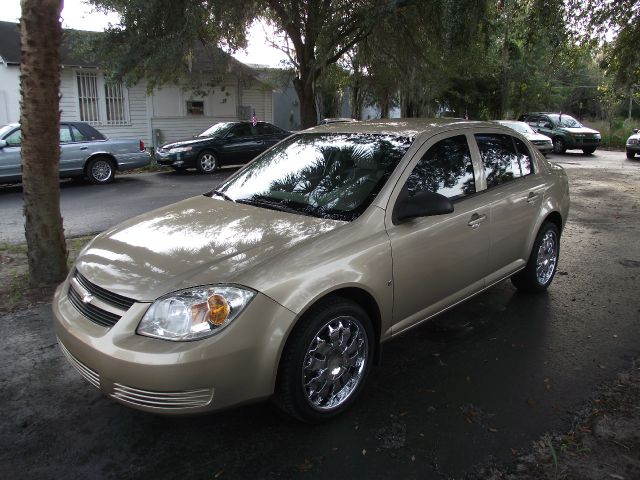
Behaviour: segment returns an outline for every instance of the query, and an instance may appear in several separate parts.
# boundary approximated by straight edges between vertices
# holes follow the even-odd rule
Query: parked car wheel
[[[511,277],[512,283],[518,290],[526,292],[540,292],[546,290],[551,283],[556,272],[559,256],[559,231],[555,224],[546,221],[543,225],[537,235],[527,266],[516,274]]]
[[[595,152],[596,148],[584,148],[582,149],[584,154],[587,155],[593,154]]]
[[[298,327],[293,332],[286,345],[280,365],[277,391],[275,400],[277,405],[287,413],[305,422],[323,422],[345,411],[360,393],[371,368],[374,348],[374,336],[371,322],[367,314],[360,306],[347,300],[332,298],[320,303],[314,307],[302,318]]]
[[[218,164],[217,159],[213,153],[208,151],[204,151],[198,156],[197,165],[197,169],[202,173],[211,173],[218,169]]]
[[[89,181],[94,184],[106,184],[111,182],[114,180],[115,172],[115,167],[113,162],[109,158],[102,156],[91,158],[86,167],[86,175]]]
[[[628,150],[626,152],[626,157],[629,159],[633,159],[635,155],[635,152]]]
[[[553,139],[553,149],[554,153],[557,153],[562,154],[566,152],[566,147],[565,143],[563,139],[559,137],[557,137]]]

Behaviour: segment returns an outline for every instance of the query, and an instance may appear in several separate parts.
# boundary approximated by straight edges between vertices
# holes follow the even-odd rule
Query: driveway
[[[267,402],[197,418],[166,418],[138,412],[113,403],[81,379],[61,355],[52,332],[50,307],[46,305],[0,319],[0,401],[4,413],[0,429],[0,475],[4,478],[96,478],[319,479],[323,478],[412,479],[461,478],[472,466],[491,456],[504,462],[547,431],[569,429],[572,411],[583,405],[599,383],[612,380],[640,350],[640,298],[636,293],[640,271],[640,161],[619,160],[621,153],[597,152],[596,156],[565,155],[555,158],[566,166],[571,181],[572,211],[562,239],[559,272],[547,294],[519,295],[507,280],[408,335],[385,344],[381,365],[372,372],[371,381],[352,410],[326,425],[304,426],[281,417]]]

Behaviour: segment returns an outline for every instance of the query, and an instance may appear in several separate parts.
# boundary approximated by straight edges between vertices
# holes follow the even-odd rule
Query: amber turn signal
[[[208,298],[209,313],[207,319],[209,323],[215,326],[219,326],[223,324],[227,319],[230,312],[230,308],[228,303],[224,297],[218,294],[215,294]]]

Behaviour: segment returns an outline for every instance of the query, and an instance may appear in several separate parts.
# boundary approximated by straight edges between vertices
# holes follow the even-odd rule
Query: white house
[[[195,135],[216,122],[249,119],[254,112],[258,120],[273,122],[272,89],[257,79],[250,68],[232,59],[232,67],[217,86],[204,94],[186,91],[176,86],[167,86],[148,95],[146,81],[130,87],[117,83],[108,83],[99,67],[81,58],[63,46],[61,53],[61,75],[60,98],[61,120],[84,121],[94,126],[108,137],[140,137],[148,146]],[[20,61],[19,26],[11,22],[0,22],[0,125],[19,121],[20,111],[19,65]]]

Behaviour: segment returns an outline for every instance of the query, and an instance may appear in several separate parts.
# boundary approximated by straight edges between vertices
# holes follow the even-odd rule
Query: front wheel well
[[[554,224],[557,228],[560,235],[561,235],[563,227],[563,223],[562,218],[559,212],[555,211],[549,214],[545,219],[544,223],[549,222]]]

